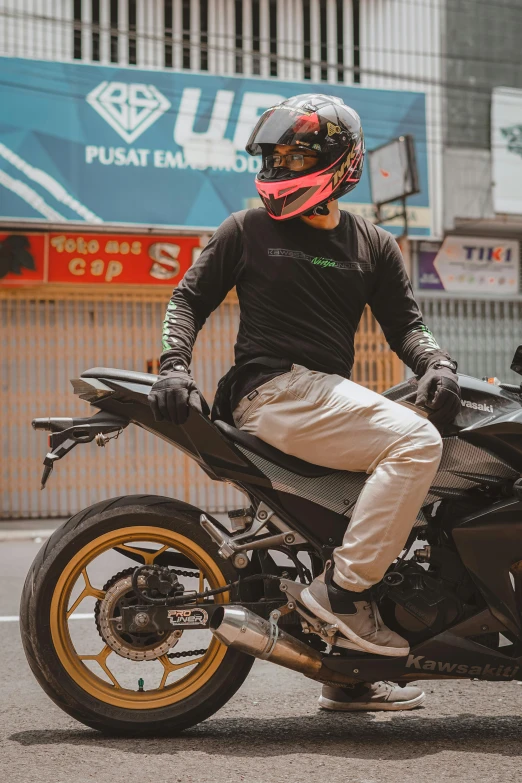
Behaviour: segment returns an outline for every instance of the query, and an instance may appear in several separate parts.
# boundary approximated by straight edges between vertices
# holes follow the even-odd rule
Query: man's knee
[[[426,419],[421,424],[410,437],[416,450],[422,458],[422,460],[431,462],[438,467],[442,456],[443,444],[442,438],[436,427]]]

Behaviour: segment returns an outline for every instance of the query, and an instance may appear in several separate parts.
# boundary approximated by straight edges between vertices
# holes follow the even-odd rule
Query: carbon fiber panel
[[[497,478],[514,479],[519,478],[519,473],[503,460],[483,450],[456,437],[444,438],[443,454],[439,468],[432,485],[433,489],[439,487],[444,489],[465,490],[478,485],[474,481],[455,474],[456,472],[465,473],[475,473],[482,476],[489,476]],[[441,498],[435,493],[429,492],[422,506],[429,504]]]
[[[301,476],[285,469],[238,445],[238,449],[270,480],[274,489],[296,495],[325,507],[337,513],[349,516],[367,478],[367,474],[362,473],[336,472],[317,478],[309,478]]]
[[[238,445],[239,450],[270,480],[274,489],[299,496],[340,514],[350,517],[354,506],[368,476],[363,473],[336,472],[317,478],[307,478],[289,471]],[[504,461],[473,445],[454,437],[444,439],[443,454],[440,466],[432,486],[447,489],[453,489],[457,493],[477,485],[477,483],[456,474],[455,471],[508,479],[518,478],[519,474]],[[429,492],[423,504],[423,508],[441,498],[437,494]],[[415,527],[427,525],[427,521],[421,508],[415,523]]]

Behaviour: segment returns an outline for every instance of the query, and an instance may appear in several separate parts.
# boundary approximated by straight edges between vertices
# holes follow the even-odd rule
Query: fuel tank
[[[459,374],[458,378],[461,391],[461,409],[451,426],[447,427],[443,433],[444,438],[456,438],[460,441],[465,441],[495,454],[507,462],[518,472],[522,472],[522,395],[499,386],[470,376]],[[412,401],[417,385],[417,380],[412,378],[388,390],[384,395],[398,402],[408,399]]]

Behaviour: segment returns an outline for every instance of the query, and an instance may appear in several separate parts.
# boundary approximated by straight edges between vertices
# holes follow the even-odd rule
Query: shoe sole
[[[367,641],[360,637],[339,618],[327,610],[320,604],[316,600],[311,594],[307,587],[301,594],[300,601],[317,617],[327,623],[336,625],[341,633],[360,649],[371,654],[393,657],[404,657],[408,655],[410,650],[409,646],[405,648],[399,648],[377,645]]]
[[[362,711],[388,711],[411,710],[421,706],[424,702],[426,697],[424,692],[415,698],[407,701],[392,703],[394,702],[383,702],[353,703],[347,703],[330,700],[322,696],[319,697],[318,704],[321,709],[332,711],[345,711],[349,712]]]

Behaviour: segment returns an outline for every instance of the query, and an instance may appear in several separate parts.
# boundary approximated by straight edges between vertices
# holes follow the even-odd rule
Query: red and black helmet
[[[338,97],[319,94],[302,94],[288,99],[264,112],[253,131],[246,146],[246,151],[251,155],[263,155],[263,165],[256,177],[256,187],[269,214],[275,219],[283,220],[314,212],[317,208],[351,191],[358,183],[362,174],[365,150],[363,133],[359,115]],[[285,167],[268,167],[267,160],[272,154],[275,145],[299,146],[317,152],[318,163],[312,168],[301,171],[292,171]]]

